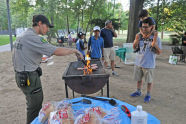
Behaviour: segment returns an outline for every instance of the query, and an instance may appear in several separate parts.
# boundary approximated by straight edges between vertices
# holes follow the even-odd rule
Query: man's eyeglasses
[[[146,28],[145,29],[150,27],[148,26],[142,26],[142,28]]]

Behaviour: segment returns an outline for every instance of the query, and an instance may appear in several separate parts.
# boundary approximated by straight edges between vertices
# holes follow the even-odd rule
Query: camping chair
[[[62,47],[60,46],[64,47],[64,43],[63,45],[64,41],[64,37],[62,36],[58,38],[57,37],[57,42],[60,47]]]
[[[173,47],[172,48],[173,55],[174,55],[179,57],[179,61],[184,61],[185,60],[184,57],[183,50],[181,48],[183,47],[180,48],[177,46]]]

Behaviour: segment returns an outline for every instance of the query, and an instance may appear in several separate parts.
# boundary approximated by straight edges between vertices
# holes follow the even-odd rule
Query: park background
[[[142,101],[146,92],[146,84],[144,83],[142,91],[143,93],[142,97],[136,98],[131,98],[129,94],[136,90],[136,83],[133,79],[133,66],[124,64],[117,58],[116,64],[121,67],[116,69],[120,77],[110,77],[110,97],[112,97],[123,101],[135,106],[139,104],[143,106],[144,110],[150,113],[159,119],[162,124],[184,124],[186,116],[185,110],[186,106],[186,82],[185,84],[186,76],[186,64],[181,62],[176,65],[168,64],[169,56],[172,55],[171,46],[180,45],[181,43],[181,38],[185,30],[186,8],[185,0],[111,0],[36,0],[0,0],[0,45],[9,44],[8,27],[7,4],[6,2],[9,1],[11,23],[13,39],[15,41],[14,33],[16,28],[27,28],[32,26],[32,16],[36,14],[43,14],[47,16],[54,25],[55,27],[46,37],[50,43],[57,45],[56,41],[58,37],[57,34],[58,30],[63,30],[66,37],[68,31],[74,32],[73,37],[76,37],[77,32],[82,31],[87,33],[87,40],[90,36],[90,32],[95,25],[99,25],[103,28],[105,20],[109,19],[113,20],[116,31],[118,33],[118,37],[114,39],[114,44],[121,47],[127,42],[133,42],[134,37],[136,32],[138,32],[138,26],[137,28],[138,19],[137,15],[142,8],[148,9],[150,15],[156,20],[158,32],[163,44],[163,51],[161,55],[157,56],[157,66],[154,72],[155,73],[154,84],[152,92],[152,100],[150,104],[146,104]],[[24,95],[16,85],[15,80],[14,72],[12,64],[12,53],[9,51],[0,53],[0,124],[21,124],[25,123],[26,115],[26,103]],[[53,57],[54,64],[50,66],[46,64],[41,64],[43,71],[42,81],[44,96],[44,103],[51,101],[59,101],[65,98],[65,93],[64,80],[62,80],[62,75],[70,61],[76,61],[76,57],[73,55],[63,57]],[[97,92],[94,96],[99,96],[101,92]],[[81,95],[75,94],[76,98]],[[69,97],[72,98],[72,93]],[[104,95],[106,90],[104,89]]]

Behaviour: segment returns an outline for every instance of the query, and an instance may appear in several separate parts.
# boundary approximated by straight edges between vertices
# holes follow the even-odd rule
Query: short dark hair
[[[34,27],[38,25],[38,22],[35,21],[35,19],[37,15],[34,15],[32,21],[33,22],[32,26]]]
[[[144,10],[141,10],[139,14],[139,18],[147,17],[148,15],[148,11],[146,9],[142,9]]]
[[[186,35],[186,32],[183,34]]]
[[[142,24],[145,23],[150,25],[148,26],[150,26],[154,25],[152,19],[150,18],[148,18],[144,20],[143,19]]]

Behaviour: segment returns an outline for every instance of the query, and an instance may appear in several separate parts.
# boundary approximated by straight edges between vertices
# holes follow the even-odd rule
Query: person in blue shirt
[[[94,36],[90,37],[88,43],[88,53],[90,53],[91,57],[91,59],[96,59],[100,60],[103,56],[103,54],[104,42],[102,37],[100,37],[100,27],[98,26],[96,26],[93,28]]]
[[[144,99],[144,102],[150,102],[151,98],[150,94],[152,87],[153,79],[153,75],[154,77],[153,71],[155,67],[156,63],[156,54],[158,54],[158,56],[161,52],[161,42],[159,37],[151,34],[148,38],[140,37],[139,40],[139,47],[140,49],[137,53],[136,60],[134,68],[134,78],[137,82],[137,91],[131,94],[132,98],[133,97],[141,96],[142,80],[143,76],[145,78],[145,82],[148,83],[147,88],[147,93]],[[151,19],[148,18],[142,21],[142,30],[145,35],[149,35],[150,34],[153,27],[153,23]],[[153,45],[153,40],[157,40],[158,41],[154,44]],[[153,48],[155,49],[152,49]]]
[[[76,49],[80,51],[85,59],[85,51],[83,51],[87,48],[85,47],[84,46],[84,42],[83,41],[85,34],[81,32],[79,32],[78,35],[78,40],[76,42]],[[79,60],[79,59],[78,58],[78,60]]]
[[[117,35],[113,27],[112,22],[113,21],[107,20],[105,23],[105,28],[102,29],[100,35],[104,40],[104,63],[105,67],[108,67],[108,63],[111,62],[112,75],[117,76],[118,74],[114,71],[115,65],[115,50],[113,46],[113,37],[117,37]]]

